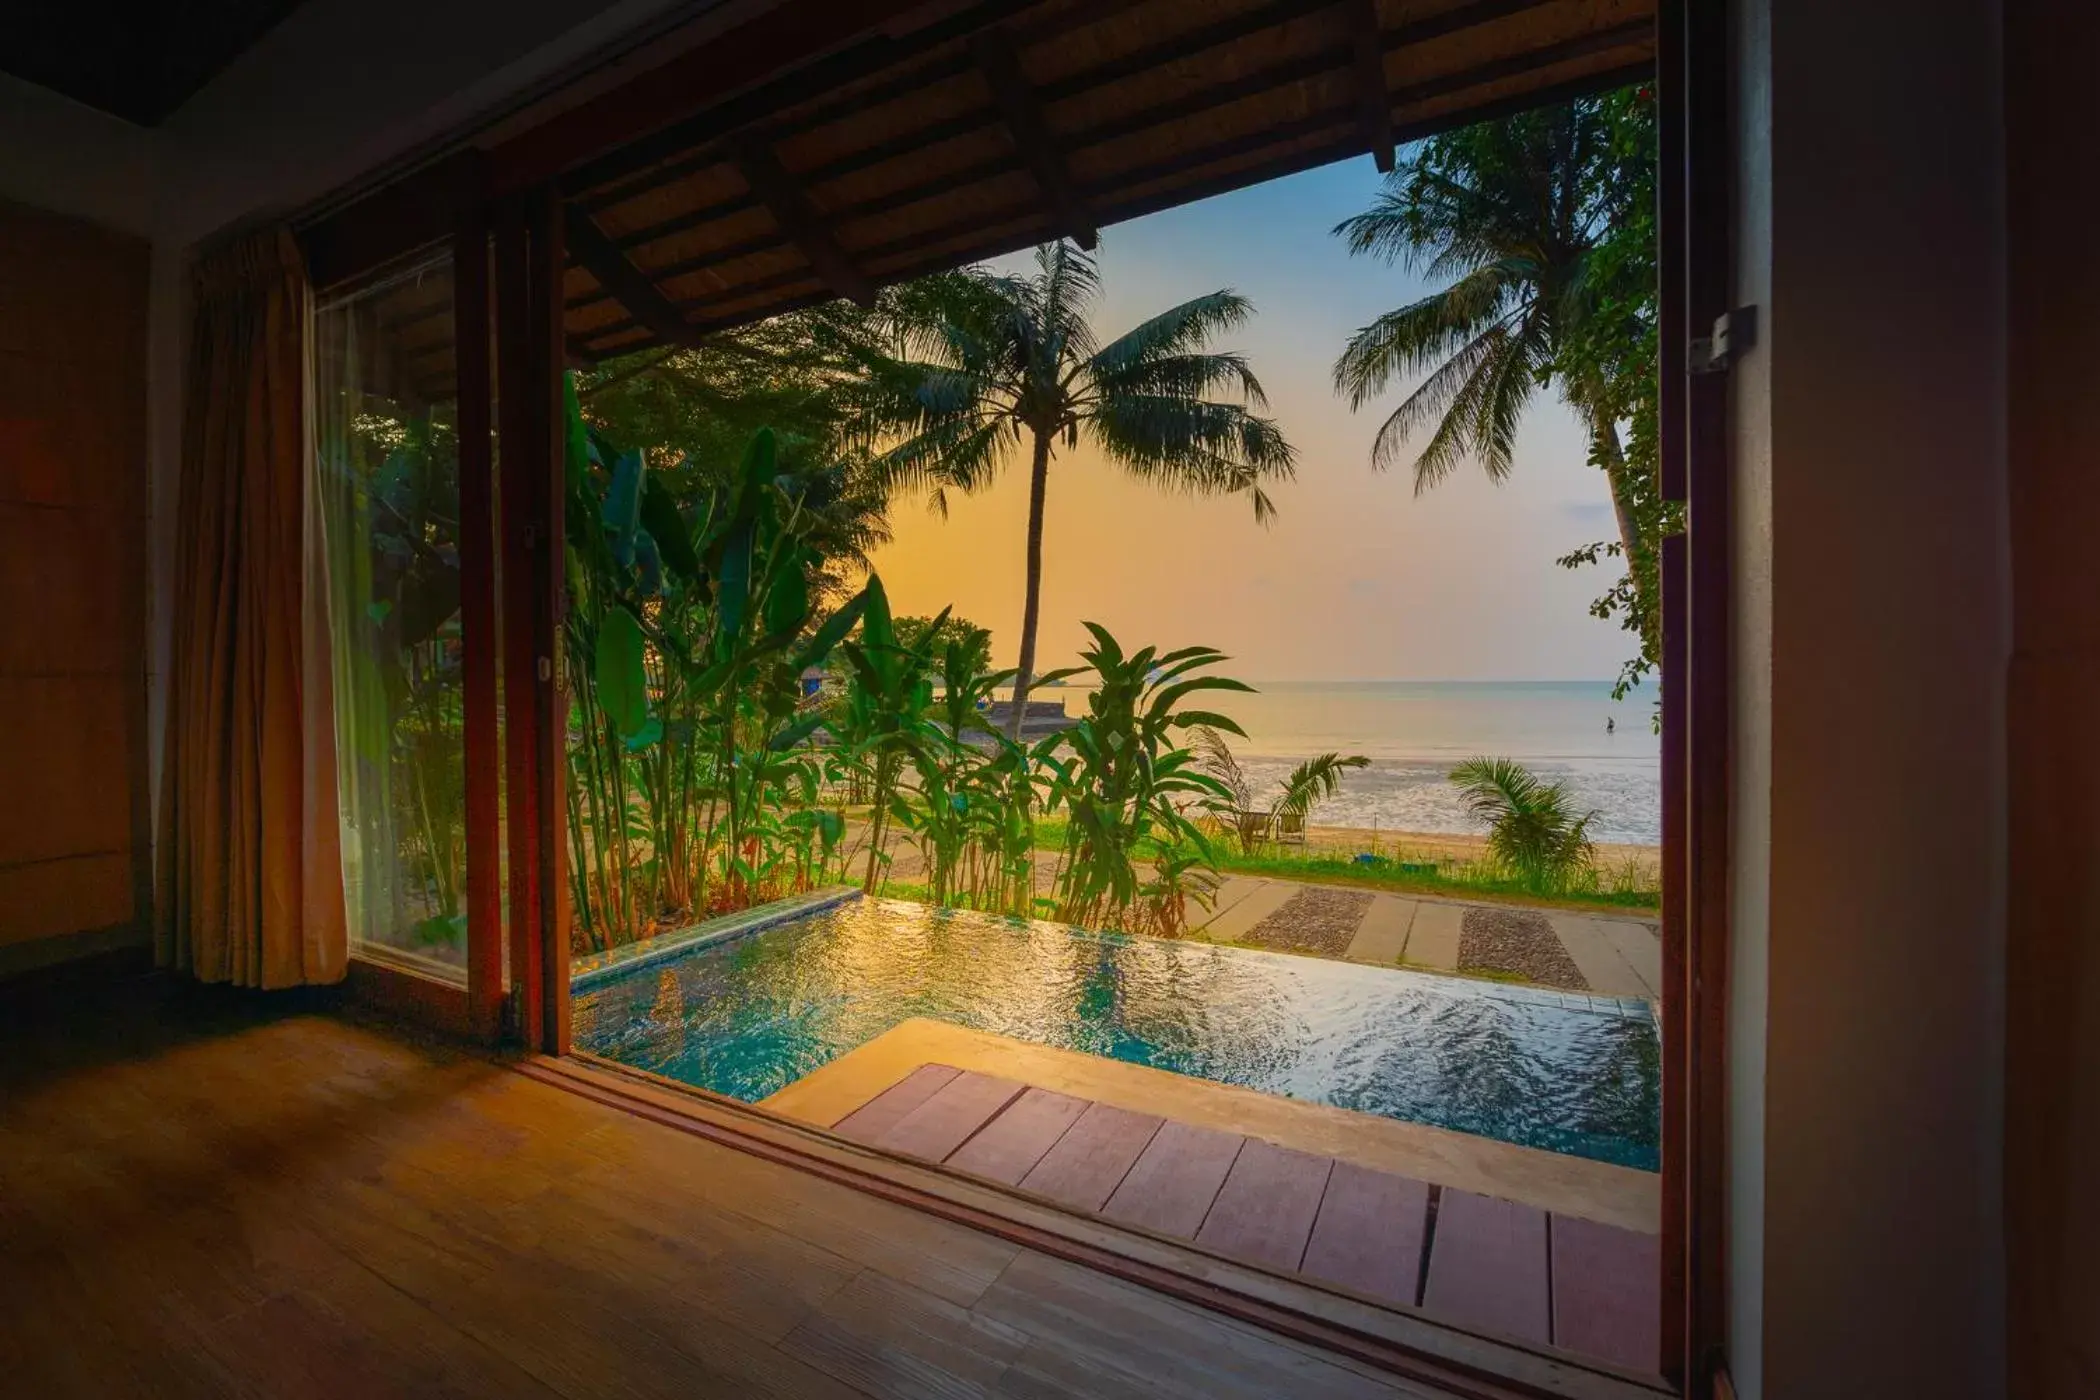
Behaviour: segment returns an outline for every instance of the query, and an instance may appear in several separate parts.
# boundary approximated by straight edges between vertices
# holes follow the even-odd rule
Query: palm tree
[[[1200,768],[1223,785],[1231,805],[1214,804],[1212,815],[1232,832],[1244,854],[1250,855],[1270,837],[1276,817],[1287,816],[1303,822],[1315,805],[1338,793],[1345,771],[1370,767],[1369,757],[1329,752],[1298,764],[1284,780],[1282,791],[1272,810],[1255,811],[1253,780],[1243,769],[1225,736],[1213,726],[1197,726],[1190,746]]]
[[[1334,228],[1353,253],[1398,263],[1449,283],[1427,297],[1385,313],[1355,333],[1333,367],[1333,384],[1355,410],[1381,396],[1395,380],[1427,374],[1387,417],[1374,442],[1371,465],[1381,471],[1396,465],[1416,432],[1432,429],[1412,466],[1417,495],[1442,481],[1470,456],[1499,484],[1509,475],[1518,423],[1533,394],[1556,381],[1584,423],[1594,461],[1608,477],[1620,543],[1638,586],[1647,584],[1636,502],[1641,487],[1628,470],[1609,369],[1593,363],[1598,321],[1606,316],[1635,319],[1651,314],[1653,269],[1630,268],[1613,236],[1634,217],[1622,188],[1639,152],[1629,153],[1621,102],[1584,99],[1433,137],[1395,171],[1369,209]],[[1629,302],[1623,291],[1646,276],[1648,303]]]
[[[1460,790],[1474,816],[1489,826],[1488,849],[1493,859],[1536,891],[1564,889],[1576,873],[1594,863],[1594,848],[1587,831],[1598,813],[1593,810],[1578,815],[1571,810],[1571,795],[1564,781],[1544,782],[1522,764],[1507,758],[1476,757],[1458,764],[1448,776]]]
[[[1371,760],[1365,755],[1345,755],[1329,752],[1298,764],[1286,778],[1276,809],[1278,814],[1304,820],[1319,802],[1335,795],[1339,791],[1344,771],[1368,768]]]
[[[1016,737],[1035,669],[1045,496],[1049,468],[1058,446],[1072,447],[1084,433],[1114,462],[1139,479],[1198,495],[1247,494],[1258,520],[1267,521],[1275,508],[1264,487],[1293,475],[1294,454],[1274,421],[1255,412],[1267,403],[1244,355],[1206,349],[1216,335],[1243,325],[1253,312],[1248,300],[1226,289],[1175,306],[1098,346],[1086,315],[1100,288],[1094,259],[1064,241],[1037,248],[1037,270],[1029,276],[996,276],[976,268],[920,280],[900,298],[896,318],[897,353],[869,358],[864,408],[876,429],[901,437],[882,458],[897,484],[931,486],[934,506],[945,511],[947,489],[981,490],[1025,443],[1031,464],[1025,600],[1010,730]]]

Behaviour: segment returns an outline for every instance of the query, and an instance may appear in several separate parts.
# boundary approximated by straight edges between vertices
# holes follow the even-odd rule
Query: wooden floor
[[[1121,1108],[982,1072],[929,1063],[915,1068],[835,1123],[840,1135],[966,1171],[1123,1224],[1138,1226],[1268,1268],[1333,1284],[1467,1328],[1558,1348],[1650,1373],[1658,1366],[1660,1255],[1657,1237],[1422,1181],[1242,1135]]]
[[[426,1046],[317,1008],[141,982],[119,985],[0,985],[0,1392],[30,1396],[751,1396],[1428,1397],[1428,1390],[1086,1269],[641,1119],[474,1058]]]

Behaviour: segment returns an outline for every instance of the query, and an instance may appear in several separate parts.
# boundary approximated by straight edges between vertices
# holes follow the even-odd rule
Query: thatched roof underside
[[[571,356],[586,361],[697,337],[842,295],[865,299],[879,286],[1067,235],[1089,243],[1096,230],[1122,220],[1369,151],[1385,161],[1394,145],[1481,118],[1645,78],[1654,61],[1654,0],[1047,0],[1035,5],[967,8],[910,36],[834,55],[572,170],[561,184],[568,203],[565,325]]]

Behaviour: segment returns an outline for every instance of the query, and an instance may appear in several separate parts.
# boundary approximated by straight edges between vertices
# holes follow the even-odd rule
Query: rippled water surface
[[[1549,992],[1208,944],[1123,937],[884,900],[866,900],[644,969],[577,993],[573,1017],[578,1048],[744,1100],[757,1101],[911,1017],[929,1017],[994,1033],[1342,1107],[1651,1170],[1659,1154],[1659,1060],[1656,1034],[1649,1017],[1573,1009]]]

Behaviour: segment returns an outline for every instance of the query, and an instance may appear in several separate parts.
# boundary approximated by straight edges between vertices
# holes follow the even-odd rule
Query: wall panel
[[[19,206],[0,204],[0,973],[146,940],[149,883],[145,724],[145,557],[149,488],[145,433],[145,332],[149,251],[143,241]]]

